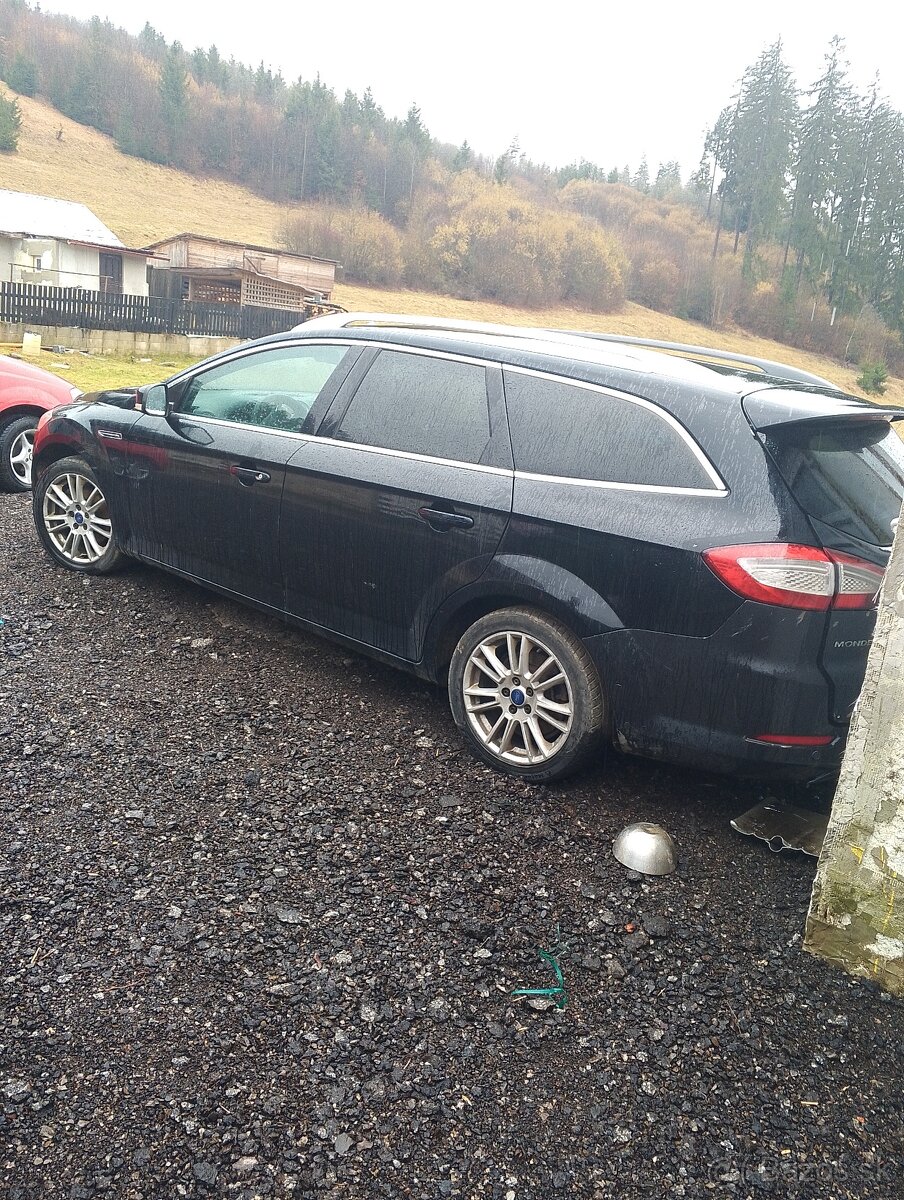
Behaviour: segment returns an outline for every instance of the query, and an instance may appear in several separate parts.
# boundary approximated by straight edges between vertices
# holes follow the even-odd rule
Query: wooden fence
[[[40,326],[66,326],[89,330],[107,330],[235,338],[245,340],[285,331],[323,309],[312,306],[311,311],[292,311],[226,303],[203,303],[175,298],[109,294],[79,288],[3,282],[0,286],[0,322]]]

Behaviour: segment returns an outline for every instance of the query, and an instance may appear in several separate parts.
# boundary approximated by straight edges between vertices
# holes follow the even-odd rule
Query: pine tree
[[[13,97],[6,97],[0,96],[0,152],[13,152],[17,149],[21,126],[21,114],[17,100]]]
[[[424,157],[429,152],[431,144],[431,137],[422,120],[420,109],[416,104],[412,103],[407,113],[404,125],[404,135],[413,146],[418,157]]]
[[[188,77],[184,55],[181,47],[177,41],[169,49],[161,67],[159,86],[159,93],[163,119],[169,141],[169,162],[178,162],[179,141],[187,115],[187,99]]]
[[[794,193],[783,258],[783,268],[787,266],[789,250],[793,247],[796,252],[793,287],[799,291],[806,264],[817,271],[834,239],[840,206],[843,201],[841,189],[844,180],[849,174],[844,165],[845,151],[856,114],[856,101],[847,79],[847,65],[843,55],[843,40],[832,38],[823,74],[805,94],[809,102],[802,114],[799,127],[794,167]]]
[[[673,160],[660,165],[657,171],[656,177],[651,190],[654,197],[662,199],[672,194],[680,192],[682,184],[679,162]]]
[[[746,231],[743,270],[748,277],[752,274],[758,246],[775,232],[785,211],[787,178],[791,155],[791,142],[797,117],[797,98],[793,79],[782,57],[781,39],[762,52],[755,64],[745,72],[734,111],[724,110],[721,116],[720,146],[725,173],[721,187],[722,199],[730,201],[734,210],[734,253],[738,248],[741,232]]]
[[[474,157],[473,152],[467,140],[465,140],[458,149],[452,161],[452,171],[458,173],[472,166]]]
[[[28,97],[34,97],[38,89],[38,79],[37,64],[19,51],[13,58],[6,71],[6,82],[15,93]]]
[[[509,180],[521,155],[519,140],[517,134],[504,153],[497,158],[494,168],[494,179],[497,184],[504,184]]]

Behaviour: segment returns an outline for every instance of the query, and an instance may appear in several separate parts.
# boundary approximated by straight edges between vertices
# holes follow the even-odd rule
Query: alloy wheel
[[[79,566],[93,565],[103,557],[112,540],[112,525],[105,497],[98,486],[86,476],[75,473],[66,473],[53,480],[46,489],[42,509],[45,529],[57,552],[72,563]]]
[[[32,480],[32,465],[35,430],[31,428],[22,431],[12,442],[9,454],[9,463],[11,471],[18,482],[25,488],[30,488]]]
[[[519,765],[539,764],[548,761],[566,744],[574,719],[574,705],[571,685],[560,661],[544,643],[524,632],[509,630],[489,635],[475,647],[466,662],[462,688],[465,709],[470,726],[487,750],[503,761]]]

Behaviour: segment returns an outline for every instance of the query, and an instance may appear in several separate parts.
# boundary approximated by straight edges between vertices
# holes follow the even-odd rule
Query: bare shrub
[[[312,206],[296,211],[287,219],[279,233],[280,244],[295,252],[336,259],[341,264],[345,278],[362,283],[391,286],[397,285],[402,276],[402,238],[396,229],[380,215],[364,208],[345,209],[322,206]]]

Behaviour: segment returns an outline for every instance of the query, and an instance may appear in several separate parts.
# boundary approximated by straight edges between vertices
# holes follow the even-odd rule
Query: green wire
[[[563,974],[557,961],[551,953],[539,948],[538,953],[553,969],[557,982],[556,986],[544,988],[521,988],[511,991],[511,996],[556,997],[556,1007],[562,1011],[567,1005],[568,999]]]

